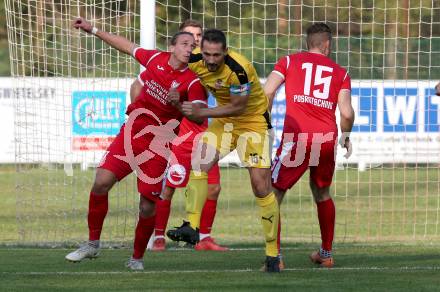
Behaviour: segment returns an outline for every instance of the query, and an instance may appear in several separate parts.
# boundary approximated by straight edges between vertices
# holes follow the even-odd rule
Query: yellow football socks
[[[266,255],[274,257],[278,256],[277,240],[277,236],[279,216],[279,206],[276,199],[275,195],[272,191],[270,194],[263,198],[256,198],[257,203],[260,207],[261,222],[262,222],[266,243]]]
[[[188,184],[185,192],[186,198],[186,210],[187,214],[191,227],[195,229],[199,228],[200,222],[201,213],[205,202],[207,197],[208,189],[208,177],[206,172],[197,172],[191,171]]]

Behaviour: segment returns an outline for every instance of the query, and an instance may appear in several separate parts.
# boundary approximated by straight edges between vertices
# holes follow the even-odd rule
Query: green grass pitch
[[[86,239],[87,231],[85,216],[87,208],[87,196],[93,177],[93,170],[82,172],[74,168],[74,176],[68,177],[61,169],[29,168],[17,175],[14,168],[0,167],[0,205],[2,212],[0,216],[0,281],[2,291],[49,291],[104,290],[108,291],[145,290],[276,290],[316,291],[323,289],[333,291],[436,291],[440,285],[439,214],[439,168],[435,167],[393,168],[382,167],[361,172],[351,169],[337,171],[332,192],[337,208],[335,251],[336,267],[331,270],[317,268],[308,259],[308,254],[319,246],[319,228],[306,177],[288,193],[282,207],[283,225],[283,255],[287,268],[281,275],[268,275],[258,271],[264,258],[263,244],[256,205],[252,196],[246,169],[222,169],[222,191],[213,233],[219,242],[230,246],[234,249],[226,253],[198,252],[173,248],[163,253],[146,252],[144,272],[132,272],[123,267],[130,255],[137,201],[132,177],[115,189],[110,195],[110,210],[103,232],[103,242],[122,242],[123,248],[103,250],[99,259],[73,264],[65,261],[64,256],[79,242]],[[183,212],[183,197],[180,191],[175,197],[169,226],[179,225]],[[53,242],[70,248],[48,248]],[[35,248],[36,243],[45,244],[45,248]],[[23,187],[23,194],[17,193],[17,186]],[[24,243],[29,247],[20,247]]]
[[[338,247],[336,251],[336,266],[332,270],[316,268],[306,257],[314,247],[307,245],[292,245],[285,249],[284,253],[287,269],[279,274],[266,274],[258,271],[263,259],[264,250],[244,247],[224,253],[171,250],[161,253],[148,252],[145,257],[145,272],[130,272],[123,265],[130,255],[130,251],[125,249],[106,249],[102,251],[100,258],[75,264],[65,261],[64,257],[68,250],[64,249],[4,248],[0,249],[1,266],[0,267],[1,291],[21,291],[25,290],[40,291],[90,291],[94,290],[117,291],[138,291],[142,290],[181,291],[187,290],[196,291],[208,290],[221,291],[241,290],[260,291],[321,291],[438,291],[440,280],[439,247],[390,245],[365,246],[345,244]]]

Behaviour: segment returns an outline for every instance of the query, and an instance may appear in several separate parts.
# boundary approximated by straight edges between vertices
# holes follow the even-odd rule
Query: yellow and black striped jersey
[[[230,50],[226,56],[224,64],[215,72],[209,72],[204,63],[200,49],[196,49],[191,56],[189,63],[189,68],[198,75],[203,86],[209,90],[216,99],[218,105],[224,105],[230,103],[231,95],[244,95],[249,94],[249,97],[246,110],[241,117],[246,117],[267,114],[268,100],[264,92],[254,66],[242,55]]]

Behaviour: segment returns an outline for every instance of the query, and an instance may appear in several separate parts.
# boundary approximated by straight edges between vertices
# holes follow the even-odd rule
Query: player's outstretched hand
[[[438,96],[440,96],[440,82],[435,86],[436,94]]]
[[[349,138],[343,135],[342,136],[339,142],[341,146],[347,150],[346,154],[344,154],[344,157],[347,159],[351,156],[353,151],[352,146],[352,144]]]
[[[180,95],[178,91],[175,87],[171,87],[169,90],[168,95],[168,100],[172,106],[179,107],[180,103]]]
[[[76,18],[73,24],[73,27],[77,29],[81,29],[85,31],[86,32],[91,33],[91,32],[93,28],[92,24],[86,20],[81,17],[77,17],[79,18]]]

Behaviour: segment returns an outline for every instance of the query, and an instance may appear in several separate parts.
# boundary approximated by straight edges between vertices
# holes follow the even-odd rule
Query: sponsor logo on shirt
[[[216,89],[218,89],[222,88],[223,84],[223,81],[221,79],[217,79],[214,85]]]
[[[176,88],[181,84],[179,83],[175,80],[173,80],[171,84],[171,88]]]
[[[163,104],[166,105],[168,104],[167,95],[168,97],[168,90],[164,89],[159,83],[153,80],[145,80],[145,84],[147,88],[146,91],[149,95],[153,97]]]

